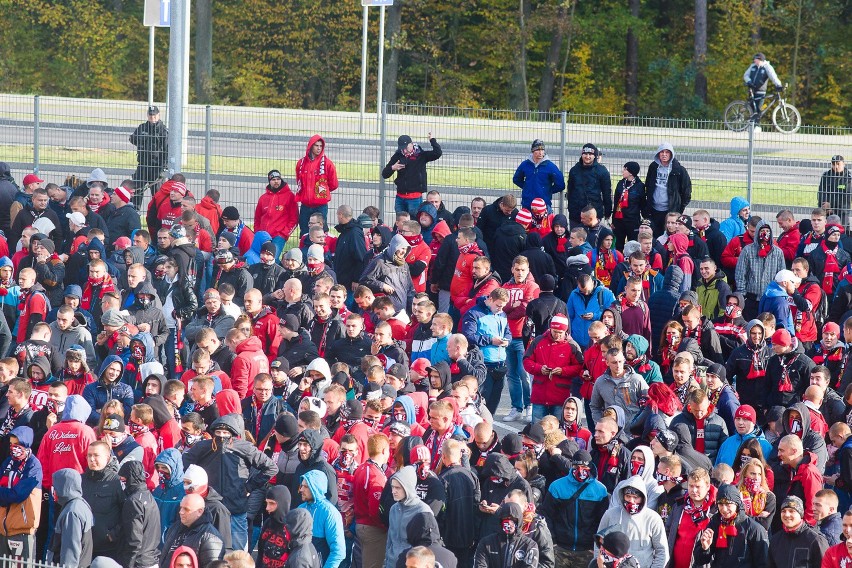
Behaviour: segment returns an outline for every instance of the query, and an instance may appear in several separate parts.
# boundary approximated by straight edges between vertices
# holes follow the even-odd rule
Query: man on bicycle
[[[754,55],[753,62],[747,69],[744,74],[743,79],[750,92],[749,100],[753,113],[750,120],[756,123],[759,122],[762,104],[765,97],[768,81],[771,80],[777,89],[783,91],[784,87],[777,75],[774,69],[763,53],[758,53]]]

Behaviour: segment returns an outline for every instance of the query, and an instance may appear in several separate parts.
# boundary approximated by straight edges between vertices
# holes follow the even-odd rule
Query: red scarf
[[[789,368],[798,358],[798,354],[791,353],[792,357],[787,358],[784,354],[779,357],[779,361],[782,367],[782,371],[780,381],[778,388],[779,392],[792,392],[793,388],[789,375]]]
[[[632,181],[625,181],[624,187],[618,203],[617,203],[613,217],[617,219],[623,219],[624,215],[622,211],[629,206],[629,190],[635,185],[636,179],[635,177]]]
[[[757,243],[758,242],[759,249],[758,251],[759,257],[763,258],[767,257],[772,247],[771,238],[769,239],[763,240],[758,237]]]
[[[422,235],[407,235],[403,236],[410,246],[413,247],[421,243],[423,239]]]
[[[751,380],[764,377],[766,374],[766,370],[764,362],[760,356],[761,348],[756,346],[753,349],[749,340],[745,344],[747,348],[751,351],[751,365],[748,373],[746,377],[747,380]]]
[[[709,519],[709,512],[714,500],[710,498],[710,494],[708,493],[701,505],[695,505],[693,500],[687,497],[683,510],[685,515],[690,517],[694,524],[699,524],[703,521]]]
[[[597,259],[595,265],[595,276],[604,286],[609,287],[612,280],[612,271],[616,268],[617,262],[612,250],[600,249],[597,255]]]
[[[94,287],[99,287],[98,300],[102,298],[104,294],[116,291],[114,284],[110,276],[106,275],[102,280],[94,280],[89,278],[83,291],[83,292],[80,304],[81,309],[90,310],[92,305],[92,295]]]
[[[735,524],[737,517],[735,516],[729,520],[722,519],[720,524],[716,541],[716,548],[728,548],[728,539],[737,535],[738,533]]]
[[[472,242],[465,245],[458,247],[461,254],[467,254],[471,253],[479,255],[483,255],[482,254],[476,242]]]
[[[561,237],[557,236],[556,239],[557,243],[556,248],[556,252],[561,253],[566,253],[566,244],[569,239],[565,236]]]
[[[645,354],[636,357],[630,364],[639,374],[643,374],[650,372],[652,369],[648,361],[647,355]]]
[[[824,239],[820,246],[825,254],[824,275],[822,281],[822,288],[827,295],[832,296],[835,288],[835,277],[838,276],[841,270],[837,260],[837,246],[833,249],[828,248]]]
[[[695,434],[694,446],[697,451],[701,453],[705,453],[705,419],[696,419]]]

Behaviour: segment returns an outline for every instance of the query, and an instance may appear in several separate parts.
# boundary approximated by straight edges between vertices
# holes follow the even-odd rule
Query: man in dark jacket
[[[172,568],[171,560],[174,553],[180,546],[187,546],[197,553],[199,567],[208,566],[211,562],[221,559],[224,551],[221,536],[211,522],[210,514],[206,512],[204,500],[200,495],[192,494],[184,497],[181,503],[178,515],[180,521],[173,524],[165,534],[160,561],[160,568]]]
[[[409,522],[406,528],[407,541],[410,546],[401,553],[394,564],[395,568],[406,568],[405,554],[413,547],[422,546],[433,552],[437,563],[444,568],[455,568],[457,564],[457,558],[450,550],[444,547],[435,516],[427,513],[416,513]]]
[[[294,509],[286,514],[285,521],[286,527],[290,534],[289,551],[286,561],[287,568],[319,568],[321,564],[319,556],[313,544],[313,519],[310,512],[306,509]],[[259,550],[258,559],[261,559]]]
[[[242,413],[246,427],[258,442],[266,438],[274,426],[277,416],[282,412],[290,410],[283,399],[273,396],[273,385],[271,376],[265,373],[259,373],[253,381],[252,395],[242,399]]]
[[[485,480],[482,486],[482,501],[479,505],[481,523],[479,536],[481,540],[489,535],[501,532],[501,518],[497,513],[506,496],[514,489],[523,490],[530,503],[534,501],[532,490],[526,480],[520,476],[512,465],[507,456],[501,453],[489,454],[482,469],[482,474],[481,478]]]
[[[845,226],[850,205],[850,189],[852,189],[852,175],[846,166],[842,155],[834,155],[831,160],[831,169],[824,172],[821,177],[818,190],[817,206],[821,207],[827,211],[840,216],[844,227]]]
[[[348,205],[338,206],[337,215],[338,224],[335,228],[339,234],[333,260],[333,269],[337,276],[337,281],[349,291],[353,289],[353,283],[357,282],[364,269],[364,264],[367,257],[367,247],[362,229],[354,218],[352,208]]]
[[[365,355],[369,355],[372,344],[372,340],[364,331],[363,317],[357,314],[349,314],[344,324],[345,337],[334,341],[327,347],[325,357],[329,363],[343,362],[348,364],[352,373],[359,369],[361,360]]]
[[[27,426],[19,426],[11,431],[9,437],[10,455],[0,465],[0,472],[16,472],[9,476],[0,494],[0,501],[5,509],[2,536],[2,554],[22,557],[26,559],[34,559],[38,557],[35,542],[35,532],[39,523],[38,510],[41,501],[43,472],[41,464],[32,450],[33,430]]]
[[[675,212],[682,213],[691,200],[692,185],[690,177],[687,171],[675,157],[672,145],[668,142],[663,142],[659,147],[652,162],[648,167],[645,184],[647,194],[646,201],[646,209],[643,213],[644,217],[651,220],[655,238],[663,234],[665,227],[666,216],[668,212]]]
[[[306,429],[300,435],[297,445],[299,463],[296,467],[293,478],[293,483],[290,488],[292,499],[292,506],[296,507],[302,503],[301,495],[298,489],[301,477],[309,471],[318,470],[327,476],[328,482],[326,497],[336,507],[338,501],[336,472],[323,455],[322,451],[324,439],[322,433],[316,430]]]
[[[500,529],[489,534],[480,541],[476,551],[474,565],[478,568],[534,568],[538,566],[539,558],[537,543],[523,534],[523,511],[520,505],[511,502],[501,505],[494,513]]]
[[[706,454],[714,464],[720,447],[729,436],[726,424],[713,407],[705,391],[697,389],[690,392],[688,396],[688,404],[681,413],[675,416],[669,425],[672,429],[678,424],[684,424],[688,427],[696,449],[700,452]]]
[[[525,226],[528,226],[531,220],[531,214],[523,209],[515,218],[515,222],[503,224],[496,232],[491,256],[493,269],[499,274],[507,278],[512,274],[512,264],[514,259],[523,252],[526,247],[526,240],[527,234]]]
[[[398,138],[398,148],[382,171],[382,177],[388,180],[396,171],[396,177],[394,181],[397,191],[394,210],[398,212],[407,211],[413,216],[422,202],[422,194],[427,191],[427,178],[426,163],[439,159],[442,155],[442,149],[430,132],[428,136],[432,149],[427,151],[422,149],[418,144],[414,144],[411,137],[407,135],[403,135]]]
[[[828,548],[827,542],[817,529],[811,527],[804,519],[804,505],[801,499],[791,495],[783,501],[779,509],[778,516],[781,520],[778,531],[773,534],[769,541],[769,565],[778,568],[816,568],[820,566],[822,559]],[[784,530],[779,530],[782,525]]]
[[[112,457],[111,448],[104,440],[91,443],[86,453],[87,468],[82,475],[82,495],[91,508],[94,521],[92,536],[93,546],[101,556],[107,556],[117,560],[119,556],[119,545],[122,539],[122,512],[125,496],[118,475],[118,462]]]
[[[476,225],[482,233],[483,239],[487,247],[493,250],[497,229],[504,224],[510,222],[517,212],[517,201],[515,195],[510,193],[503,196],[497,199],[492,203],[483,208]]]
[[[569,171],[567,189],[567,206],[571,228],[581,225],[580,213],[589,204],[596,209],[598,219],[608,219],[612,213],[612,187],[610,174],[606,168],[597,161],[598,149],[594,144],[588,143],[583,146],[580,159]]]
[[[110,204],[115,208],[107,214],[102,215],[105,219],[112,242],[121,237],[130,237],[132,232],[141,228],[140,216],[134,204],[129,203],[134,196],[134,191],[123,186],[120,186],[112,192],[110,199]],[[141,203],[141,191],[140,196],[136,199]],[[108,247],[110,251],[113,247]]]
[[[218,250],[215,255],[215,274],[212,285],[213,288],[217,288],[224,283],[228,283],[232,285],[235,291],[233,301],[238,307],[243,308],[245,294],[253,287],[253,278],[245,266],[244,262],[236,258],[231,250]]]
[[[661,289],[651,294],[647,304],[650,312],[651,330],[651,355],[656,353],[658,343],[665,326],[669,321],[675,318],[675,312],[679,307],[680,287],[684,277],[683,271],[678,267],[673,265],[666,270],[663,280],[663,285]]]
[[[240,416],[235,414],[226,414],[212,423],[213,439],[199,441],[183,455],[184,468],[194,463],[208,471],[210,486],[222,495],[224,504],[232,513],[231,522],[233,549],[238,550],[244,549],[248,542],[246,513],[248,505],[247,494],[267,483],[278,471],[274,462],[249,442],[243,439],[243,424]]]
[[[52,473],[52,486],[56,496],[56,501],[61,508],[51,541],[50,549],[47,554],[47,561],[70,566],[88,567],[91,563],[93,554],[92,530],[94,521],[90,507],[82,497],[81,476],[75,469],[65,468]]]
[[[444,443],[441,456],[442,468],[439,477],[444,485],[446,492],[445,508],[441,516],[442,534],[444,538],[444,544],[458,560],[462,567],[470,566],[475,547],[477,535],[476,528],[476,508],[480,501],[481,494],[479,481],[472,469],[461,464],[463,443],[452,439]]]
[[[161,534],[160,515],[158,507],[146,484],[146,473],[141,461],[130,461],[121,466],[118,475],[124,486],[125,499],[121,512],[122,537],[120,553],[122,566],[129,568],[147,568],[156,564],[159,558],[159,541]]]
[[[408,266],[405,260],[411,248],[402,235],[394,235],[388,247],[381,255],[369,264],[359,279],[361,284],[369,288],[376,294],[383,294],[391,298],[396,312],[409,309],[414,295],[414,290]]]
[[[769,550],[769,539],[765,529],[746,513],[738,487],[724,483],[719,489],[716,498],[718,513],[713,515],[707,527],[699,533],[693,554],[693,561],[696,566],[702,565],[714,568],[724,568],[735,565],[745,568],[758,568],[765,565]]]
[[[218,290],[211,288],[204,292],[204,307],[199,309],[196,313],[196,315],[184,328],[185,337],[190,344],[196,344],[198,332],[203,328],[208,327],[213,329],[221,342],[224,339],[228,331],[234,327],[235,320],[223,310],[220,295]]]
[[[161,120],[158,106],[148,106],[147,120],[139,125],[130,136],[129,140],[137,149],[137,161],[138,165],[133,180],[137,187],[141,190],[143,186],[158,179],[168,162],[168,130]],[[138,196],[134,201],[138,200],[137,206],[141,206],[142,200],[142,191],[138,191]],[[155,191],[152,186],[152,196]]]
[[[10,211],[12,203],[18,191],[18,186],[11,175],[9,165],[5,162],[0,162],[0,230],[8,234],[10,226]]]

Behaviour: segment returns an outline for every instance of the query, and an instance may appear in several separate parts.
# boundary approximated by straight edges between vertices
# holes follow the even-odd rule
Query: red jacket
[[[472,288],[468,296],[458,308],[463,318],[467,311],[475,305],[479,297],[488,297],[493,290],[500,287],[500,285],[496,278],[492,278],[490,272],[484,284],[477,291]],[[476,281],[473,282],[474,286],[476,285]]]
[[[597,378],[604,374],[608,369],[606,362],[605,354],[598,343],[593,343],[584,353],[584,367],[588,374],[588,381],[584,375],[584,380],[580,390],[581,396],[586,400],[591,400],[591,396],[594,384]]]
[[[134,436],[135,441],[143,448],[143,466],[146,476],[146,484],[149,490],[153,490],[159,483],[159,475],[154,466],[156,456],[159,453],[157,439],[150,431]]]
[[[780,234],[775,243],[784,253],[785,260],[789,266],[796,257],[797,250],[801,239],[801,234],[799,228],[799,223],[797,222],[793,228]]]
[[[295,170],[298,190],[296,197],[299,202],[309,207],[327,205],[331,199],[331,193],[338,188],[338,180],[335,165],[325,154],[325,140],[319,135],[313,135],[308,142],[305,156],[298,161]],[[311,148],[318,141],[322,141],[323,149],[316,158],[311,159]]]
[[[547,330],[532,341],[525,353],[523,363],[524,369],[532,375],[532,384],[531,403],[552,406],[562,405],[571,394],[573,379],[578,378],[582,375],[583,367],[583,358],[582,351],[578,344],[570,338],[558,343],[553,340],[551,333]],[[542,372],[543,365],[552,368],[561,367],[561,373],[557,375],[547,375]]]
[[[450,288],[450,293],[453,304],[459,311],[466,301],[473,286],[474,277],[472,272],[474,260],[483,254],[474,242],[468,253],[460,252],[456,263]]]
[[[734,237],[727,245],[722,254],[721,261],[723,267],[729,269],[735,269],[737,264],[738,259],[744,247],[753,242],[753,238],[747,232],[742,235]]]
[[[254,231],[267,231],[272,238],[281,237],[287,240],[298,223],[298,209],[295,197],[288,184],[284,183],[276,192],[267,184],[265,192],[260,198],[255,208]]]
[[[417,275],[412,274],[412,281],[415,293],[425,292],[426,290],[428,271],[432,256],[432,251],[427,243],[420,236],[420,240],[410,248],[409,254],[406,258],[406,262],[410,269],[418,270],[420,266],[415,267],[416,263],[422,263],[422,271]]]
[[[364,422],[357,422],[347,431],[343,425],[339,426],[331,439],[339,445],[343,436],[347,434],[351,434],[355,437],[358,450],[358,457],[356,458],[361,464],[369,455],[367,446],[368,438],[374,433]]]
[[[45,321],[47,313],[47,298],[43,289],[39,286],[39,290],[31,290],[26,299],[23,299],[23,295],[18,307],[19,313],[18,322],[18,327],[16,337],[18,344],[22,343],[29,338],[32,329],[37,323]]]
[[[531,272],[523,283],[515,283],[514,277],[502,286],[509,292],[509,301],[504,309],[509,323],[509,327],[513,338],[521,338],[524,324],[526,320],[526,307],[530,301],[539,297],[540,293],[540,288],[535,282]]]
[[[230,378],[224,371],[218,370],[206,373],[207,376],[215,377],[219,378],[222,391],[223,389],[232,389],[232,386]],[[180,377],[181,382],[185,385],[187,392],[190,390],[190,381],[199,375],[195,370],[190,368],[183,373]]]
[[[279,317],[267,306],[263,306],[257,319],[252,318],[253,322],[252,335],[260,339],[263,351],[267,353],[270,361],[277,357],[278,346],[280,342],[278,334],[278,329]],[[241,393],[241,397],[245,396]]]
[[[382,523],[379,511],[380,500],[383,489],[387,482],[386,474],[373,462],[368,460],[357,468],[354,475],[354,482],[353,495],[355,519],[356,524],[368,525],[384,529],[388,528]]]
[[[800,312],[792,302],[790,308],[796,331],[795,335],[797,339],[803,342],[816,342],[818,337],[814,314],[819,306],[823,292],[818,282],[810,279],[806,279],[799,286],[798,291],[801,296],[810,303],[812,309],[805,312]]]
[[[269,361],[266,355],[263,351],[261,340],[259,338],[252,336],[241,342],[236,348],[237,356],[232,364],[231,379],[233,389],[238,393],[240,398],[245,398],[250,383],[258,373],[269,373]]]
[[[156,233],[161,228],[171,228],[171,226],[179,222],[182,214],[181,203],[173,204],[170,198],[170,194],[173,187],[177,182],[168,179],[161,187],[154,196],[149,204],[146,217],[149,231],[152,235],[152,240],[156,240]],[[192,194],[187,189],[186,196],[192,197]]]
[[[42,486],[47,491],[52,485],[52,473],[64,468],[71,468],[82,474],[87,466],[86,455],[89,445],[97,439],[94,430],[84,423],[72,420],[57,423],[49,429],[43,438],[37,454],[38,459],[42,466],[43,474]]]
[[[852,566],[852,555],[849,553],[846,542],[841,542],[828,548],[821,562],[821,568],[841,568],[849,565]]]
[[[792,492],[788,490],[788,493],[784,495],[777,495],[778,499],[782,501],[791,493],[802,498],[805,508],[804,522],[813,527],[816,523],[813,507],[813,501],[817,492],[823,489],[823,481],[822,476],[817,468],[817,458],[813,453],[806,451],[802,461],[797,467],[788,487],[793,488],[794,485],[801,487],[801,493],[797,490]],[[783,466],[786,475],[789,470],[787,467]]]
[[[204,196],[196,206],[196,212],[210,221],[211,226],[214,235],[219,233],[220,225],[220,221],[222,213],[222,207],[217,203],[212,200],[209,196]]]
[[[158,429],[152,429],[152,434],[156,437],[157,443],[158,453],[165,449],[176,447],[181,440],[181,428],[177,421],[173,418],[171,418]]]

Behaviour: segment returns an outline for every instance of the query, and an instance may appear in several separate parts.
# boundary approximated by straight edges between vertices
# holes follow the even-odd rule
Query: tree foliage
[[[852,18],[852,0],[715,0],[707,3],[707,52],[701,71],[707,80],[707,100],[696,95],[695,0],[640,0],[638,18],[631,15],[631,0],[460,0],[453,2],[398,0],[401,20],[398,32],[386,39],[386,55],[393,50],[394,89],[385,89],[398,102],[482,108],[528,107],[598,114],[624,114],[626,105],[643,115],[717,120],[728,101],[744,96],[741,76],[755,51],[765,52],[809,124],[852,125],[852,60],[849,55],[848,31]],[[360,93],[361,9],[358,2],[317,2],[313,0],[215,0],[213,7],[213,70],[210,102],[241,105],[353,110],[358,107]],[[0,0],[4,18],[0,19],[0,72],[4,91],[82,97],[145,99],[147,84],[147,32],[141,23],[144,0]],[[378,9],[370,9],[368,109],[375,106]],[[626,66],[628,28],[638,40],[638,85],[627,101]],[[164,98],[168,37],[167,30],[157,30],[157,99]]]

